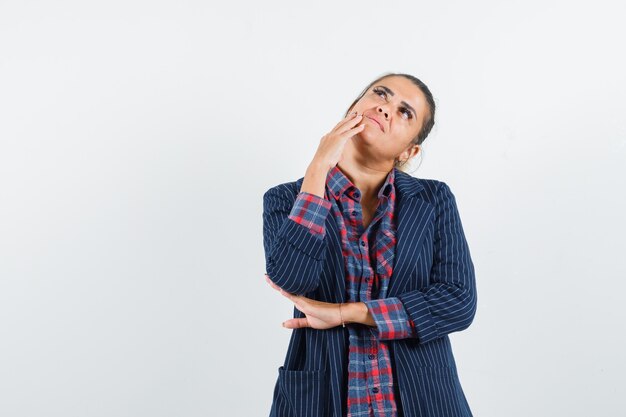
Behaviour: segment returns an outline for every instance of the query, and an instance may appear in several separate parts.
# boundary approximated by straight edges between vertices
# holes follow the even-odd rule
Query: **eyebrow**
[[[396,95],[395,94],[392,90],[387,87],[382,85],[375,86],[381,88],[388,94],[392,96]],[[402,104],[409,109],[413,113],[414,117],[416,117],[416,113],[412,106],[407,103],[408,102],[402,101],[401,100],[401,104]]]

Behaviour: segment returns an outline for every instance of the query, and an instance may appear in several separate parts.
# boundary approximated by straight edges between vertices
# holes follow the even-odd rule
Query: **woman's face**
[[[389,76],[373,84],[353,107],[350,111],[356,111],[364,116],[360,123],[365,125],[363,131],[356,135],[353,141],[354,146],[369,160],[374,160],[378,162],[392,162],[398,158],[402,161],[414,156],[420,148],[416,145],[410,145],[411,140],[415,138],[421,128],[425,115],[428,111],[427,103],[424,95],[419,88],[408,79],[401,76]]]

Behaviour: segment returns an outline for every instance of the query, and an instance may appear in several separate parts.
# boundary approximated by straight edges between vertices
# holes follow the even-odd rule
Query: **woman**
[[[473,416],[460,384],[448,334],[466,329],[473,321],[477,303],[474,269],[453,193],[444,181],[414,178],[399,168],[421,151],[421,145],[434,125],[435,103],[427,86],[410,74],[386,74],[370,83],[348,109],[345,117],[323,138],[302,179],[274,186],[264,194],[263,227],[267,282],[295,305],[293,318],[283,323],[284,327],[293,329],[284,366],[279,366],[270,416],[407,416]]]

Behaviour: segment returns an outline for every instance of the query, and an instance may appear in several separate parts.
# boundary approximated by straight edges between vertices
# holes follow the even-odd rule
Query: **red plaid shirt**
[[[325,235],[325,222],[329,212],[334,216],[341,232],[342,248],[345,262],[347,299],[351,302],[364,302],[376,323],[376,328],[357,323],[346,324],[349,334],[349,358],[347,407],[349,416],[397,417],[398,413],[396,402],[397,393],[394,389],[394,382],[387,340],[416,337],[415,326],[408,316],[401,301],[396,297],[385,298],[393,268],[396,240],[394,213],[396,195],[394,186],[395,168],[390,171],[383,185],[378,192],[379,202],[369,227],[364,228],[360,191],[336,165],[329,171],[326,183],[325,198],[306,192],[300,192],[288,218],[309,228],[310,232],[323,239]]]

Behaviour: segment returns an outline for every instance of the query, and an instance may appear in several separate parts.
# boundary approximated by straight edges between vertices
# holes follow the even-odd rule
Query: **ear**
[[[412,145],[404,151],[399,155],[399,160],[402,161],[407,160],[412,158],[416,155],[421,151],[421,149],[420,145],[416,144]]]

